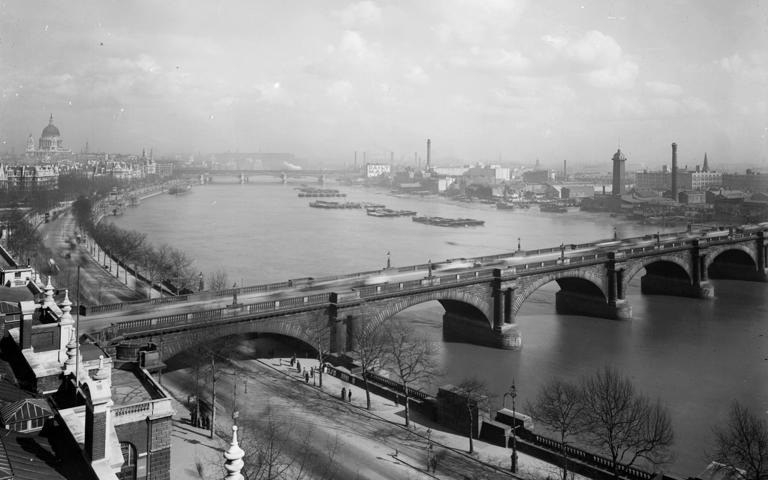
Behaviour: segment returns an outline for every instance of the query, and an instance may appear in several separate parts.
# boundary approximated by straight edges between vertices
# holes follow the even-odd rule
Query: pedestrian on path
[[[342,401],[344,401],[346,396],[346,391],[345,387],[342,387],[341,392],[341,397]]]
[[[306,373],[306,369],[304,373],[305,379],[305,381],[308,385],[309,379],[309,375],[307,371]]]
[[[351,387],[348,391],[348,402],[351,403],[351,399],[352,395]]]
[[[296,364],[297,373],[301,373],[301,365],[299,361],[297,359]]]

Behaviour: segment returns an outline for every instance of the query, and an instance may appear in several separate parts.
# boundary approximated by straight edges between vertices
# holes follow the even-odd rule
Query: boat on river
[[[566,207],[561,205],[555,204],[545,204],[543,203],[539,205],[539,209],[541,212],[556,213],[567,213],[568,211]]]
[[[377,217],[390,217],[413,216],[417,214],[417,211],[405,210],[396,210],[385,208],[366,208],[367,215]]]
[[[168,193],[172,195],[178,195],[187,193],[191,190],[191,186],[187,184],[177,184],[172,186],[168,189]]]
[[[309,187],[304,188],[299,189],[298,197],[302,198],[305,197],[346,197],[346,193],[341,193],[335,189],[324,189]]]
[[[415,216],[412,217],[412,221],[419,223],[444,227],[458,227],[479,226],[483,226],[485,221],[467,218],[462,218],[454,219],[442,217]]]
[[[310,202],[309,206],[314,208],[329,209],[359,209],[363,206],[357,202],[339,202],[333,201],[315,200],[317,201]]]

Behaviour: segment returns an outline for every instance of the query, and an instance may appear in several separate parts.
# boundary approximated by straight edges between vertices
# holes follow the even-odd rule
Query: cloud
[[[331,83],[326,90],[327,95],[333,100],[340,103],[345,104],[350,102],[353,91],[353,87],[352,83],[346,80],[338,80]]]
[[[501,48],[483,48],[474,46],[462,54],[453,56],[450,61],[454,66],[473,69],[507,71],[509,72],[518,71],[523,71],[529,68],[531,61],[518,51],[511,51]]]
[[[359,59],[363,59],[370,56],[370,51],[366,40],[356,31],[347,30],[343,34],[340,42],[339,49],[347,54]]]
[[[645,98],[635,95],[617,95],[610,99],[610,109],[613,116],[623,118],[641,119],[674,118],[710,115],[715,112],[714,108],[701,98],[690,96],[680,98],[666,97]]]
[[[588,32],[580,39],[566,47],[566,54],[572,59],[585,65],[592,66],[608,66],[614,64],[622,60],[622,49],[613,38],[598,31],[593,31]]]
[[[365,0],[351,4],[342,10],[337,12],[336,15],[341,21],[344,26],[358,28],[361,26],[375,24],[381,21],[382,16],[381,9],[372,1]]]
[[[651,93],[655,95],[673,97],[680,96],[683,90],[680,85],[658,81],[646,81],[645,84],[646,89]]]
[[[723,71],[746,80],[757,81],[768,81],[768,53],[752,51],[744,54],[743,56],[737,53],[730,56],[721,58],[715,62]]]
[[[633,87],[639,71],[639,65],[624,54],[620,45],[611,37],[598,31],[593,30],[586,32],[583,36],[573,39],[560,36],[546,35],[541,38],[545,44],[549,45],[555,56],[549,59],[549,68],[579,74],[586,83],[594,87],[607,88],[627,89]]]
[[[406,79],[411,82],[416,84],[423,85],[429,83],[430,79],[429,75],[425,72],[423,68],[417,65],[411,67],[406,75]]]
[[[528,4],[528,0],[441,0],[437,22],[431,29],[440,41],[445,43],[456,42],[468,45],[481,45],[490,40],[495,41],[503,40],[521,18]]]
[[[607,88],[628,89],[634,86],[635,80],[638,74],[639,68],[637,64],[631,61],[625,60],[615,65],[590,71],[586,75],[587,83],[595,87],[602,88]]]

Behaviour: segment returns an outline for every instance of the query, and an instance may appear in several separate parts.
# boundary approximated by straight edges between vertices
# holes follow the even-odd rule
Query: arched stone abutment
[[[204,352],[207,345],[216,340],[228,336],[250,334],[272,334],[286,336],[303,342],[315,349],[318,337],[324,342],[328,342],[330,328],[327,313],[320,310],[285,316],[280,316],[248,320],[215,326],[215,328],[205,327],[191,329],[159,335],[149,335],[122,340],[123,345],[129,344],[145,346],[151,343],[156,346],[160,354],[160,358],[164,361],[187,350]],[[135,358],[119,358],[123,360],[135,360]],[[328,349],[328,345],[323,348]]]
[[[338,314],[343,317],[350,335],[347,340],[347,349],[354,350],[354,332],[358,331],[367,332],[377,328],[387,329],[387,323],[397,314],[411,307],[431,301],[437,301],[445,310],[443,317],[443,337],[444,341],[469,343],[500,348],[513,348],[517,340],[509,337],[514,329],[509,325],[504,328],[494,329],[494,314],[493,289],[490,283],[479,283],[462,287],[431,290],[414,294],[374,300],[349,307],[340,308]]]
[[[763,282],[768,281],[765,268],[760,268],[760,256],[759,247],[745,244],[735,244],[713,247],[709,248],[703,260],[702,271],[711,278],[736,280],[757,281]]]
[[[631,309],[625,300],[616,298],[616,276],[613,260],[608,265],[602,264],[566,271],[557,271],[539,275],[525,276],[518,279],[518,288],[512,306],[513,314],[517,315],[526,299],[534,292],[548,283],[556,281],[560,288],[556,295],[556,312],[563,314],[582,315],[613,319],[624,319],[631,318]]]
[[[627,284],[638,273],[645,268],[645,274],[641,279],[641,293],[649,295],[656,295],[679,296],[697,298],[710,298],[714,296],[714,290],[711,284],[701,274],[701,256],[698,246],[694,246],[692,249],[679,251],[674,253],[637,260],[627,269]]]

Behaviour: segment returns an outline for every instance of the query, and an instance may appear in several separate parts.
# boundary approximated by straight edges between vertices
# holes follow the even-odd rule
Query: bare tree
[[[323,384],[323,364],[325,357],[330,352],[331,327],[328,322],[327,312],[323,311],[319,311],[314,314],[314,320],[307,334],[312,345],[316,350],[318,358],[318,365],[319,387],[322,388]]]
[[[642,459],[653,465],[663,464],[671,460],[670,448],[674,439],[670,416],[666,408],[661,405],[659,401],[653,402],[637,392],[631,381],[610,367],[606,367],[582,381],[581,391],[584,402],[584,416],[588,426],[586,433],[587,439],[596,447],[607,453],[611,457],[613,478],[619,478],[619,463],[629,466]]]
[[[127,265],[129,261],[134,261],[140,258],[140,252],[146,238],[146,234],[130,230],[118,229],[119,235],[113,248],[113,252],[118,259],[123,265],[126,286],[128,282],[127,273]]]
[[[151,298],[152,289],[155,284],[161,281],[166,277],[169,270],[169,259],[170,251],[168,246],[164,245],[157,249],[150,245],[146,245],[141,250],[140,256],[145,275],[149,282],[147,296]]]
[[[581,391],[578,386],[561,380],[557,379],[541,387],[534,403],[527,403],[527,409],[536,420],[554,432],[558,433],[561,446],[562,468],[562,479],[567,480],[568,468],[568,459],[566,448],[572,436],[576,436],[583,432],[586,426],[584,422],[584,404],[582,398]]]
[[[241,436],[240,446],[245,452],[243,468],[241,472],[247,480],[279,480],[332,479],[337,477],[339,466],[336,460],[339,444],[337,437],[328,438],[326,442],[318,442],[316,433],[311,425],[300,426],[291,419],[278,415],[273,406],[268,405],[262,414],[258,416],[258,420],[247,420],[241,423],[241,430],[245,433]],[[221,437],[226,438],[223,431]]]
[[[226,270],[220,268],[215,271],[208,274],[207,281],[207,290],[215,291],[225,289],[229,284],[228,279],[228,275]]]
[[[26,264],[28,258],[37,256],[43,248],[42,240],[36,226],[32,224],[21,210],[17,209],[12,209],[5,218],[8,228],[8,236],[6,239],[6,245],[12,252],[16,254],[16,259],[19,264]]]
[[[721,427],[714,428],[714,432],[716,445],[715,460],[723,465],[722,469],[726,469],[731,473],[745,480],[768,480],[768,422],[751,413],[748,409],[736,401],[731,406],[727,424]]]
[[[395,376],[402,385],[405,404],[405,426],[410,426],[409,388],[411,384],[427,379],[434,374],[436,367],[433,357],[434,353],[434,346],[428,339],[417,336],[412,328],[405,324],[396,322],[387,329],[384,335],[384,356],[386,365],[390,368]]]
[[[478,423],[480,417],[481,403],[487,403],[488,399],[488,389],[486,384],[482,381],[476,378],[464,379],[457,387],[457,390],[463,394],[468,416],[468,426],[469,454],[474,453],[473,439],[477,434]]]
[[[192,269],[193,259],[187,256],[185,252],[169,246],[165,246],[168,250],[169,254],[168,259],[168,264],[170,268],[169,275],[175,279],[176,294],[180,294],[182,290],[188,289],[194,283],[194,273]]]
[[[358,329],[354,330],[352,335],[353,345],[353,352],[357,354],[362,370],[363,383],[366,396],[366,406],[369,411],[371,407],[370,389],[368,380],[369,372],[378,366],[382,361],[384,353],[384,338],[381,323],[377,324],[365,324],[368,316],[365,309],[361,324]]]

